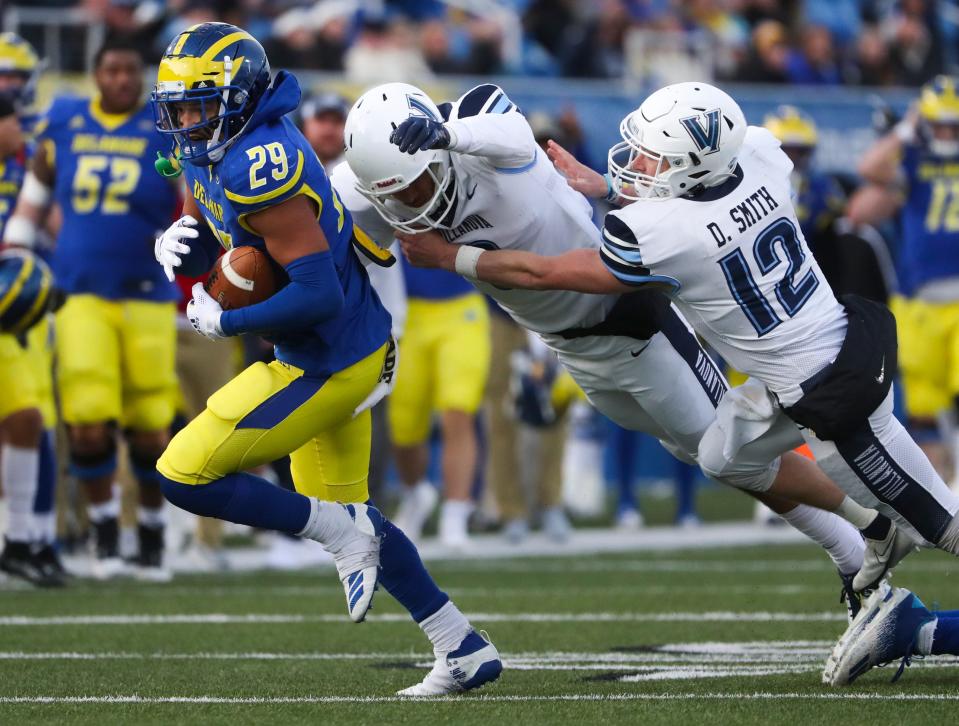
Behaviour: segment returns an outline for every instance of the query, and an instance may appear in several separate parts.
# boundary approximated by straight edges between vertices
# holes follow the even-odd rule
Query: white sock
[[[306,526],[296,536],[312,539],[318,542],[328,551],[332,553],[338,552],[346,541],[355,535],[355,528],[352,519],[343,506],[337,503],[321,501],[310,496],[311,510]]]
[[[3,446],[2,461],[0,472],[4,493],[8,503],[8,519],[6,536],[10,541],[23,542],[30,541],[34,527],[33,520],[33,506],[38,485],[39,465],[39,450],[34,448],[24,448],[7,444]]]
[[[851,524],[836,514],[801,504],[781,516],[784,520],[796,529],[823,547],[843,575],[857,572],[862,565],[865,546],[861,533]]]
[[[54,510],[46,513],[34,514],[34,539],[44,544],[53,544],[56,539],[56,514]]]
[[[165,508],[161,505],[160,507],[154,508],[145,507],[141,505],[138,511],[138,523],[147,527],[156,529],[164,527],[167,521]]]
[[[915,646],[916,653],[920,655],[931,655],[934,636],[934,632],[937,625],[938,619],[935,619],[921,626],[917,635]]]
[[[467,619],[458,609],[453,602],[449,601],[435,613],[424,620],[419,624],[433,645],[435,656],[440,657],[456,649],[473,628]]]
[[[877,511],[863,507],[846,495],[834,513],[850,523],[859,530],[865,529],[878,515]]]
[[[119,485],[113,484],[111,491],[111,498],[104,502],[88,504],[87,509],[88,516],[91,522],[95,524],[99,523],[107,519],[115,519],[119,517],[121,505],[119,493]]]
[[[473,510],[474,506],[472,500],[446,500],[442,503],[441,512],[441,519],[453,522],[465,528],[468,519]]]

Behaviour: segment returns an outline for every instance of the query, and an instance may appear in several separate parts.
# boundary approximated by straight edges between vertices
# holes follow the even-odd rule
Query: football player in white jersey
[[[475,87],[456,102],[438,107],[421,90],[406,84],[387,84],[367,91],[354,105],[346,121],[346,165],[337,169],[331,180],[360,227],[384,245],[399,231],[402,236],[434,229],[440,247],[478,252],[505,248],[543,255],[581,254],[597,258],[601,240],[586,199],[568,186],[536,144],[530,126],[500,88],[490,84]],[[564,291],[529,291],[480,281],[474,271],[461,268],[480,290],[494,298],[518,323],[536,333],[553,349],[590,399],[604,413],[622,426],[654,434],[678,459],[695,463],[701,438],[715,419],[715,408],[726,390],[725,381],[670,302],[656,291],[636,292],[619,283],[609,294],[589,295]],[[854,515],[858,528],[892,529],[888,520],[851,502],[807,460],[795,454],[767,460],[761,472],[717,471],[719,480],[754,492],[794,526],[827,548],[843,575],[853,573],[863,562],[863,546],[857,530],[830,512]],[[885,558],[868,549],[865,562],[873,579],[885,571]],[[802,491],[805,503],[821,507],[825,512],[787,500],[789,490]]]
[[[670,85],[651,95],[621,123],[622,142],[611,149],[607,179],[580,168],[569,174],[579,188],[616,198],[626,206],[606,216],[601,250],[578,250],[553,257],[461,247],[453,256],[434,241],[407,237],[407,250],[496,285],[609,294],[651,284],[666,291],[700,335],[733,365],[752,379],[725,396],[698,449],[700,467],[710,476],[746,481],[765,491],[772,480],[767,464],[805,440],[821,468],[858,504],[878,509],[894,521],[885,538],[890,544],[889,566],[913,550],[912,542],[959,553],[959,498],[950,492],[892,413],[891,381],[897,364],[894,320],[884,307],[849,295],[837,301],[803,239],[790,198],[791,163],[768,130],[747,126],[741,110],[730,96],[709,84],[695,82]],[[858,590],[874,585],[864,569],[854,583]]]

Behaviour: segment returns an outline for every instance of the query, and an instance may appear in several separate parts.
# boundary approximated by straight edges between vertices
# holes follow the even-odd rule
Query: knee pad
[[[117,444],[112,429],[106,440],[98,447],[89,449],[85,451],[77,451],[75,446],[71,446],[69,471],[75,476],[81,479],[92,479],[110,475],[116,470],[117,462]]]
[[[128,438],[129,446],[129,456],[132,469],[139,483],[160,486],[164,478],[156,469],[157,462],[164,451],[148,447],[139,447],[135,445]]]
[[[770,489],[778,473],[780,461],[778,457],[771,463],[759,466],[746,462],[738,462],[726,456],[723,449],[725,439],[720,431],[711,427],[700,443],[698,454],[698,463],[705,476],[719,483],[746,491],[763,493]]]

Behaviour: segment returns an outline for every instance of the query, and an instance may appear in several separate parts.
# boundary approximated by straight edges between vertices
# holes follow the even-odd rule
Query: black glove
[[[398,146],[401,152],[406,152],[412,155],[419,151],[429,149],[447,149],[451,141],[449,132],[442,123],[423,116],[411,116],[401,123],[392,133],[390,137],[390,142]]]

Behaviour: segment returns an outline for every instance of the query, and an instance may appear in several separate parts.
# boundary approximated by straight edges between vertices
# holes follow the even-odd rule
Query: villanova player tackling
[[[453,270],[457,254],[472,256],[486,249],[510,248],[512,254],[595,256],[602,242],[586,200],[566,183],[538,147],[526,119],[497,85],[485,84],[472,89],[455,102],[436,106],[421,89],[395,82],[370,89],[353,106],[346,123],[346,162],[333,173],[332,182],[361,227],[384,245],[398,229],[413,263]],[[688,463],[696,463],[701,439],[716,418],[716,407],[726,390],[725,380],[667,299],[655,292],[591,295],[555,290],[523,290],[524,284],[499,284],[461,268],[479,289],[492,297],[520,324],[534,332],[552,348],[594,405],[623,427],[655,435],[670,452]],[[785,520],[827,549],[851,593],[853,576],[860,568],[869,583],[884,574],[891,549],[883,541],[890,530],[888,519],[864,509],[842,494],[809,460],[789,452],[780,459],[766,461],[761,471],[731,469],[716,473],[719,481],[750,491],[782,515]],[[856,526],[877,537],[865,550],[860,533],[840,516],[856,520]],[[634,288],[618,283],[607,293],[632,292]],[[853,615],[859,605],[854,593],[848,600]],[[503,253],[490,252],[494,261]]]
[[[620,124],[623,141],[610,150],[608,178],[576,166],[553,149],[572,184],[625,205],[605,218],[602,249],[581,249],[555,257],[463,247],[452,253],[436,241],[406,235],[403,246],[414,258],[453,266],[464,275],[506,287],[608,293],[649,285],[665,290],[699,333],[736,368],[752,377],[724,397],[699,447],[699,464],[707,474],[753,476],[759,489],[770,486],[769,462],[806,441],[821,468],[860,505],[877,508],[897,523],[886,524],[890,567],[912,550],[911,542],[959,553],[959,499],[949,490],[892,413],[891,381],[897,360],[893,318],[884,307],[851,295],[837,302],[805,243],[790,200],[791,163],[769,131],[749,126],[734,99],[705,83],[681,83],[658,90]],[[910,592],[881,583],[836,648],[824,677],[829,684],[845,684],[875,664],[918,653],[959,653],[959,619],[948,613],[936,620]],[[873,584],[859,576],[857,590]]]
[[[481,637],[429,576],[409,540],[366,501],[371,432],[369,408],[388,392],[384,374],[391,366],[390,318],[373,291],[353,244],[358,233],[305,139],[285,115],[297,107],[301,93],[294,77],[281,71],[271,80],[268,61],[260,44],[246,32],[229,24],[207,23],[188,28],[172,41],[160,64],[154,98],[158,129],[175,139],[189,190],[183,217],[156,241],[156,256],[172,278],[174,268],[193,276],[211,268],[218,247],[255,246],[265,252],[289,281],[265,302],[226,312],[197,285],[187,313],[197,332],[215,339],[249,332],[274,340],[277,361],[251,366],[208,399],[208,407],[174,438],[158,463],[165,495],[174,504],[194,513],[313,538],[331,552],[345,589],[351,619],[363,621],[379,581],[404,605],[430,638],[438,660],[424,682],[400,692],[405,696],[437,695],[475,688],[496,679],[502,668],[495,648]],[[296,492],[286,491],[244,471],[289,454]]]

